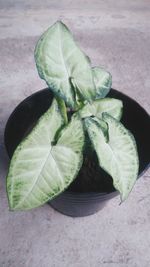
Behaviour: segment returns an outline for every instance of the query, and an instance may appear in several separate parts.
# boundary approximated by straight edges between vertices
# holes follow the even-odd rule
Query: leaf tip
[[[120,201],[119,205],[122,205],[125,201],[127,198],[127,197],[120,196]]]
[[[9,197],[8,200],[8,208],[10,212],[16,211],[15,210],[15,209],[11,203],[9,201]]]

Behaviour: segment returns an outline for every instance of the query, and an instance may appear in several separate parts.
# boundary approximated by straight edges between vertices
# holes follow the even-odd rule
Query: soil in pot
[[[99,166],[98,160],[95,151],[91,151],[90,153],[84,155],[84,158],[82,168],[81,168],[77,177],[71,184],[68,188],[67,191],[82,193],[91,192],[104,192],[109,193],[115,191],[115,189],[113,186],[112,179],[110,175],[109,175],[101,168]]]

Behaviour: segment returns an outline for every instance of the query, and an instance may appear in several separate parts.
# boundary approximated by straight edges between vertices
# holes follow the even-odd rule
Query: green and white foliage
[[[7,178],[7,188],[9,203],[11,210],[26,210],[37,207],[52,199],[65,190],[76,177],[82,165],[83,149],[85,142],[90,139],[95,150],[101,167],[112,176],[114,187],[120,192],[122,200],[125,200],[132,189],[138,174],[138,158],[135,140],[132,134],[124,127],[120,121],[122,115],[123,107],[122,101],[108,97],[104,98],[109,92],[112,82],[112,78],[110,74],[102,68],[96,67],[92,68],[89,58],[80,50],[68,28],[61,22],[56,22],[42,35],[37,44],[35,50],[35,59],[38,72],[41,78],[45,80],[49,87],[54,92],[54,98],[51,107],[41,117],[33,129],[18,146],[15,151],[11,160]],[[89,138],[85,139],[88,133]]]
[[[7,186],[10,208],[13,210],[24,210],[33,208],[41,205],[54,197],[64,190],[73,180],[76,176],[82,164],[82,150],[84,142],[84,135],[81,121],[78,116],[73,116],[71,122],[62,130],[58,140],[55,140],[55,136],[57,132],[63,124],[63,121],[56,100],[54,100],[51,107],[39,120],[36,126],[31,132],[20,144],[17,148],[12,158],[7,179]]]
[[[37,67],[40,77],[46,81],[51,90],[59,96],[63,98],[67,105],[73,108],[75,107],[75,91],[77,90],[82,97],[87,100],[90,101],[95,98],[96,94],[96,90],[93,78],[91,67],[88,59],[84,53],[79,49],[74,40],[72,35],[66,26],[62,22],[57,22],[44,33],[38,42],[35,51],[35,58]]]
[[[118,120],[120,120],[122,115],[123,107],[122,101],[117,99],[109,98],[103,98],[105,99],[100,99],[96,100],[91,103],[89,103],[85,104],[83,108],[80,111],[80,115],[82,118],[86,118],[87,117],[93,116],[97,117],[101,119],[102,117],[103,112],[106,112]]]
[[[86,128],[93,145],[98,157],[100,166],[107,172],[112,176],[114,187],[120,192],[122,201],[126,199],[132,188],[136,180],[138,173],[138,164],[139,166],[136,144],[133,135],[117,120],[106,113],[103,113],[102,118],[107,125],[108,133],[108,138],[107,138],[103,128],[100,123],[96,123],[93,118],[86,118],[85,121]]]
[[[96,97],[97,99],[102,98],[103,98],[109,93],[112,83],[112,77],[110,73],[99,67],[95,67],[93,68],[92,68],[94,80],[96,88]]]

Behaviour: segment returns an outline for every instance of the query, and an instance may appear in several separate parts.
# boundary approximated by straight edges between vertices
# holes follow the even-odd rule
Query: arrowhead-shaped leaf
[[[104,98],[109,92],[111,88],[112,82],[112,77],[110,73],[99,67],[95,67],[93,68],[92,68],[94,79],[95,84],[96,88],[96,97],[97,99],[102,98]]]
[[[76,176],[82,163],[82,149],[84,141],[84,135],[82,125],[82,123],[78,117],[73,116],[71,121],[61,132],[61,134],[57,134],[59,137],[57,141],[55,139],[56,134],[63,124],[63,122],[56,100],[54,100],[50,108],[39,120],[37,124],[28,136],[20,144],[15,151],[11,161],[7,181],[7,186],[10,208],[13,210],[25,210],[40,206],[60,193],[69,185]],[[55,140],[56,144],[54,146]]]
[[[102,127],[98,124],[91,118],[85,118],[85,125],[98,157],[100,166],[108,173],[112,176],[114,187],[120,192],[122,201],[126,199],[132,188],[137,178],[139,164],[138,157],[135,140],[132,134],[118,121],[109,115],[105,113],[103,116],[104,121],[108,124],[108,141],[104,133]]]
[[[117,99],[110,98],[106,98],[104,99],[100,99],[96,100],[91,103],[87,103],[80,111],[80,116],[83,118],[89,117],[93,115],[94,116],[101,119],[102,118],[102,114],[105,112],[109,114],[113,117],[119,120],[121,119],[123,106],[122,101]]]
[[[42,36],[38,42],[35,51],[35,59],[38,71],[41,78],[44,79],[52,91],[58,95],[59,97],[63,98],[67,105],[75,108],[75,92],[78,91],[83,98],[90,101],[96,97],[96,90],[93,77],[92,71],[88,57],[82,52],[76,44],[70,32],[66,26],[61,22],[57,22],[49,28]]]

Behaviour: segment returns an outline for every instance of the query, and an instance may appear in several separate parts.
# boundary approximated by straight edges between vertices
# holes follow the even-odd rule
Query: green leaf
[[[103,133],[104,137],[106,141],[107,143],[109,139],[108,132],[108,126],[107,124],[104,120],[100,119],[96,118],[98,117],[92,117],[92,121],[99,127],[97,128],[101,128],[101,130]]]
[[[87,103],[79,112],[81,117],[84,118],[92,116],[92,115],[101,119],[102,117],[103,112],[106,112],[118,120],[120,120],[122,115],[123,105],[121,100],[110,98],[106,98],[104,99],[100,99],[96,100],[91,103]]]
[[[67,27],[61,22],[57,22],[49,28],[42,36],[38,42],[36,46],[35,53],[35,59],[38,71],[41,78],[44,79],[52,91],[60,97],[63,98],[66,104],[74,108],[76,103],[75,102],[75,87],[83,97],[85,99],[89,101],[96,97],[96,91],[92,71],[89,60],[86,55],[82,52],[76,44],[74,40],[72,35]]]
[[[39,120],[37,124],[32,131],[20,144],[15,151],[11,161],[7,181],[7,186],[10,208],[13,210],[27,210],[41,205],[53,198],[63,191],[73,180],[76,176],[82,163],[82,149],[84,142],[84,134],[81,121],[77,116],[73,116],[71,122],[62,130],[58,140],[55,140],[55,136],[63,125],[63,121],[56,100],[55,100],[50,108]],[[52,144],[56,141],[55,145]]]
[[[108,133],[109,139],[107,140],[100,125],[96,124],[92,118],[85,118],[85,125],[89,135],[98,157],[100,166],[109,174],[113,177],[113,184],[116,189],[120,192],[122,201],[124,201],[128,196],[133,187],[134,184],[137,178],[138,173],[139,163],[136,145],[133,135],[118,121],[109,115],[106,112],[103,116],[104,121],[108,124]]]
[[[100,98],[104,98],[109,92],[111,88],[112,82],[112,77],[110,73],[99,67],[94,67],[93,69],[92,67],[94,78],[94,80],[96,88],[96,98],[98,99]]]

